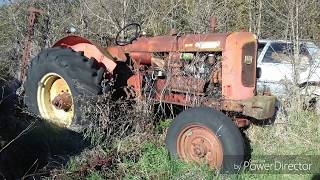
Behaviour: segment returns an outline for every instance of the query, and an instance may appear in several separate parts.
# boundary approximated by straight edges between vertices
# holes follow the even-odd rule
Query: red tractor
[[[231,171],[243,163],[245,152],[245,143],[239,128],[246,126],[252,121],[271,119],[275,112],[275,97],[266,95],[261,97],[256,94],[256,86],[257,66],[256,62],[257,48],[257,40],[254,34],[247,32],[195,34],[178,34],[173,32],[169,35],[152,37],[146,37],[140,33],[140,26],[136,24],[129,24],[118,33],[116,39],[117,46],[104,48],[82,37],[76,36],[69,36],[59,40],[53,47],[43,51],[33,59],[28,69],[25,85],[26,104],[31,111],[55,123],[65,127],[71,127],[80,123],[80,113],[81,97],[102,95],[103,91],[113,89],[113,95],[115,99],[123,97],[141,100],[147,98],[144,89],[150,89],[148,95],[157,102],[181,106],[189,108],[176,116],[168,130],[166,138],[166,145],[170,153],[186,161],[204,162],[213,168]],[[114,79],[112,87],[104,86],[110,79]],[[133,32],[131,37],[125,32]]]

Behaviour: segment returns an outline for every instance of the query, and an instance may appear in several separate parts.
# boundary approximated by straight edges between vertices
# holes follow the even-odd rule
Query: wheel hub
[[[72,98],[70,94],[66,92],[62,92],[64,93],[60,94],[57,96],[52,100],[52,104],[56,109],[60,110],[64,110],[66,112],[70,110],[72,105]]]
[[[193,150],[195,155],[199,158],[204,158],[207,154],[207,148],[205,146],[201,145],[194,145],[194,146]]]
[[[53,123],[63,127],[67,127],[71,126],[74,115],[74,107],[71,90],[66,81],[59,75],[55,73],[48,73],[42,78],[38,86],[37,98],[39,111],[42,117],[53,122]]]
[[[192,161],[198,163],[204,163],[208,164],[212,168],[218,169],[222,166],[223,156],[223,149],[219,139],[212,131],[205,127],[198,125],[192,125],[187,127],[179,134],[177,142],[177,151],[178,155],[182,160],[187,161]]]

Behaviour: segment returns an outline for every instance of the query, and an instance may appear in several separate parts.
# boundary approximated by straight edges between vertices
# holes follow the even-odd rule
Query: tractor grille
[[[256,78],[256,44],[255,42],[252,42],[245,44],[242,49],[242,84],[246,87],[253,87],[255,86]]]

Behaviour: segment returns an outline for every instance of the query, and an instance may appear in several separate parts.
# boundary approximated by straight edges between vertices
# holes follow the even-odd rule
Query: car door
[[[267,89],[271,91],[272,94],[279,95],[284,95],[286,91],[287,83],[292,83],[293,79],[293,67],[291,61],[290,55],[292,54],[292,44],[281,42],[268,42],[265,46],[259,57],[258,62],[258,67],[260,67],[262,72],[261,77],[257,80],[258,86],[258,91],[262,89],[265,90]]]

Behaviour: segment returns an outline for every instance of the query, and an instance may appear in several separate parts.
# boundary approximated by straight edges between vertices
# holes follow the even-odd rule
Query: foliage
[[[133,162],[129,160],[119,165],[126,175],[123,179],[192,179],[190,178],[197,179],[211,179],[214,177],[214,173],[205,165],[199,166],[192,164],[188,164],[174,158],[170,157],[167,151],[164,146],[157,147],[156,145],[147,143],[143,149],[142,154],[138,162]]]
[[[133,22],[137,22],[141,24],[143,29],[149,36],[168,34],[170,29],[175,28],[180,33],[188,32],[201,33],[210,31],[210,19],[214,16],[218,18],[217,31],[222,32],[238,31],[242,29],[254,32],[261,38],[295,39],[296,35],[299,35],[299,39],[305,39],[318,40],[320,29],[319,23],[320,19],[320,13],[316,8],[320,6],[319,1],[311,0],[303,0],[298,2],[292,1],[274,1],[260,0],[256,1],[248,0],[220,0],[213,2],[210,0],[181,0],[177,1],[169,0],[160,0],[154,1],[142,0],[138,1],[132,0],[112,0],[106,1],[72,0],[58,0],[54,1],[46,0],[39,1],[23,0],[15,0],[8,4],[0,6],[0,45],[1,49],[0,54],[1,59],[17,60],[21,58],[26,31],[27,17],[28,15],[26,11],[28,7],[32,6],[43,10],[44,12],[40,17],[35,29],[32,46],[32,56],[38,53],[40,49],[51,46],[58,40],[66,35],[66,30],[71,27],[75,27],[77,30],[76,34],[91,39],[104,46],[113,44],[116,32],[120,30],[124,25]]]

